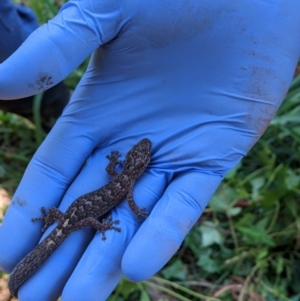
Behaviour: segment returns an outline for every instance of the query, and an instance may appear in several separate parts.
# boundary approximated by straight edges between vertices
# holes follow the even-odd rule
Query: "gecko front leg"
[[[140,208],[137,205],[134,200],[132,191],[133,185],[132,186],[129,190],[127,194],[127,197],[129,206],[134,214],[136,215],[138,223],[141,217],[146,218],[148,216],[148,212],[147,212],[145,207],[144,206]]]
[[[118,174],[115,169],[115,165],[123,163],[119,160],[119,157],[121,157],[120,153],[117,151],[111,151],[111,155],[107,155],[106,158],[108,158],[110,162],[109,163],[106,168],[107,173],[111,175],[111,176],[115,178]]]
[[[32,222],[40,221],[44,221],[45,224],[43,228],[42,227],[42,232],[45,232],[46,229],[56,221],[60,224],[62,224],[64,220],[64,214],[58,209],[54,207],[50,207],[50,208],[47,215],[45,208],[46,207],[41,207],[40,209],[42,213],[42,217],[36,218],[32,218]]]
[[[121,230],[119,227],[115,227],[114,224],[119,224],[119,220],[112,220],[112,216],[110,216],[106,219],[108,220],[103,219],[102,222],[98,221],[96,218],[92,217],[88,217],[81,220],[76,223],[70,230],[70,231],[74,231],[80,229],[81,229],[87,226],[91,226],[102,233],[102,240],[106,240],[105,231],[112,229],[118,232],[122,231]]]

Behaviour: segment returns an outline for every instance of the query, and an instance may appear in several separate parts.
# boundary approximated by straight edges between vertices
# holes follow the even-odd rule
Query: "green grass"
[[[239,165],[228,174],[199,221],[185,240],[181,248],[168,264],[156,277],[139,284],[134,284],[124,279],[109,299],[111,301],[136,300],[210,300],[235,301],[249,300],[282,301],[287,300],[300,301],[300,162],[300,75],[294,80],[283,104],[269,127],[263,136]],[[39,143],[36,133],[36,126],[28,121],[15,115],[0,111],[0,187],[12,194],[18,185],[25,168]],[[44,22],[55,14],[59,8],[59,2],[52,0],[30,0],[26,1],[36,10],[40,21]],[[73,89],[85,70],[85,65],[73,73],[66,82]],[[203,296],[215,296],[210,299]]]

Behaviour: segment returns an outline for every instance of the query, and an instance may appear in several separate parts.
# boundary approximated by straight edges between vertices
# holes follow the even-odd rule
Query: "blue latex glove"
[[[11,0],[1,0],[0,3],[0,62],[4,61],[8,57],[16,50],[19,46],[38,26],[37,20],[33,12],[28,8],[22,5],[14,5]]]
[[[13,199],[0,230],[0,267],[9,272],[41,239],[41,224],[31,223],[31,218],[40,216],[39,207],[57,206],[64,212],[77,196],[100,187],[109,180],[104,170],[107,163],[105,156],[112,150],[119,150],[123,155],[141,138],[147,137],[153,142],[152,159],[149,167],[134,187],[134,197],[139,206],[145,206],[152,214],[142,223],[138,223],[125,201],[112,211],[113,218],[120,220],[121,233],[107,231],[107,240],[103,242],[100,235],[88,228],[74,232],[51,257],[19,290],[20,300],[55,300],[61,292],[63,300],[105,300],[123,275],[134,281],[146,279],[158,271],[170,259],[200,215],[226,173],[238,163],[263,133],[286,94],[300,53],[300,0],[280,1],[235,1],[153,0],[139,1],[101,0],[69,1],[54,19],[34,32],[16,53],[0,66],[0,99],[10,99],[27,96],[46,89],[63,79],[90,54],[93,53],[89,66],[64,113],[33,158]]]

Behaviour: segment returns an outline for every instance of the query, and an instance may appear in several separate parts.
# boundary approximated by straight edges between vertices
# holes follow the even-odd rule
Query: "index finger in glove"
[[[73,70],[89,55],[96,49],[114,37],[118,32],[121,24],[119,16],[121,12],[121,0],[106,0],[98,2],[91,0],[83,1],[70,1],[64,5],[56,17],[32,33],[29,37],[13,55],[0,65],[0,99],[11,99],[29,96],[48,89],[62,80]]]

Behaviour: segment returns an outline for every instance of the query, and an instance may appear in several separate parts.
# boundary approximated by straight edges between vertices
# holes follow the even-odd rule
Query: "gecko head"
[[[145,138],[144,138],[135,145],[133,147],[127,154],[126,157],[123,172],[128,174],[132,177],[136,179],[137,178],[141,175],[148,165],[150,161],[151,153],[151,143],[149,139]]]

